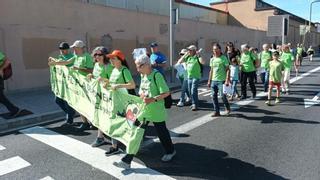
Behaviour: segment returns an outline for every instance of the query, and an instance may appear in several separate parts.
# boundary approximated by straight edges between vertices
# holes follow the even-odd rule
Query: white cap
[[[182,49],[179,54],[185,54],[189,51],[187,49]]]
[[[197,47],[194,45],[190,45],[190,46],[186,48],[189,50],[197,50]]]
[[[77,40],[69,47],[73,48],[77,47],[75,48],[81,48],[85,47],[85,46],[84,42],[80,40]]]

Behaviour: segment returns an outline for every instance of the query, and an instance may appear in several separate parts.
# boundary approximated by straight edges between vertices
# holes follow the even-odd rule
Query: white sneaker
[[[126,170],[130,169],[131,168],[131,164],[126,163],[122,161],[118,161],[120,162],[113,162],[113,165],[117,167],[122,168]]]
[[[180,101],[179,101],[177,105],[179,107],[183,107],[184,105],[184,103]]]
[[[174,152],[170,154],[166,154],[160,159],[164,162],[167,162],[172,160],[172,158],[176,155],[176,151],[174,149]]]

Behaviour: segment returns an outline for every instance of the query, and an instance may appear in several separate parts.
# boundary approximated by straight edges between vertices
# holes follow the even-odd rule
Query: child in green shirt
[[[271,95],[273,87],[276,86],[276,97],[275,104],[280,103],[280,89],[282,76],[282,72],[284,69],[284,67],[281,61],[279,61],[279,52],[275,51],[272,55],[272,61],[270,61],[269,66],[270,70],[269,71],[269,84],[268,95],[268,99],[265,103],[268,105],[271,105]]]

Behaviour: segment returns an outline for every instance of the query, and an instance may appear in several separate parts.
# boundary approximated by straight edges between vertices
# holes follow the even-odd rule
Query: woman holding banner
[[[119,89],[128,91],[133,90],[133,92],[136,86],[131,74],[131,72],[129,71],[127,63],[125,59],[125,55],[119,50],[114,50],[112,53],[107,55],[108,58],[110,58],[110,61],[114,68],[113,69],[110,76],[109,80],[106,80],[106,86],[110,86],[113,90]],[[118,147],[118,142],[114,139],[112,139],[112,146],[105,153],[107,156],[119,153],[120,151]]]
[[[161,73],[160,74],[157,70],[153,70],[151,66],[149,57],[146,55],[142,55],[137,58],[135,62],[137,70],[141,75],[141,82],[139,92],[140,97],[141,97],[146,105],[139,117],[140,120],[152,121],[156,130],[161,143],[164,148],[166,153],[161,160],[165,162],[172,160],[176,153],[168,130],[165,123],[167,116],[166,110],[164,104],[164,98],[170,95],[169,89]],[[113,164],[118,167],[126,169],[130,169],[131,163],[133,159],[134,155],[132,154],[128,154],[124,156],[120,162],[114,162]]]
[[[110,77],[113,67],[109,62],[109,58],[106,57],[106,56],[109,52],[106,47],[101,46],[97,46],[92,52],[92,56],[94,59],[95,63],[92,75],[91,73],[87,75],[87,78],[91,80],[91,79],[95,79],[101,82],[103,82],[107,81]],[[105,142],[104,137],[102,131],[101,132],[98,128],[98,132],[96,140],[90,145],[93,147],[98,147],[104,144]]]

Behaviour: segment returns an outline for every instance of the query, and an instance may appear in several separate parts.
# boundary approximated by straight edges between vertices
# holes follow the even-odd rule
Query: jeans
[[[5,97],[4,92],[4,81],[0,75],[0,103],[4,105],[8,110],[11,114],[14,114],[18,112],[19,110],[19,108],[14,105]]]
[[[263,78],[264,91],[267,92],[268,91],[269,81],[269,71],[267,71],[263,73],[264,77]]]
[[[73,119],[75,114],[75,110],[64,100],[58,97],[55,97],[55,101],[60,108],[66,113],[66,122],[69,123],[73,123]]]
[[[254,71],[252,72],[241,72],[241,89],[242,97],[246,98],[247,96],[247,81],[249,78],[249,82],[250,88],[252,92],[253,97],[257,96],[256,95],[256,89],[254,81],[255,76],[256,72]]]
[[[237,95],[238,95],[237,84],[238,84],[238,80],[232,80],[232,96]]]
[[[186,94],[188,98],[190,98],[190,94],[188,88],[188,80],[186,79],[181,79],[180,77],[181,86],[182,84],[181,89],[181,91],[180,102],[185,103],[185,96]]]
[[[157,132],[157,134],[163,147],[164,147],[166,155],[167,154],[172,154],[174,151],[174,147],[168,130],[165,122],[153,122],[155,128]],[[134,155],[132,154],[126,154],[122,159],[122,161],[127,163],[130,164],[133,159]],[[145,123],[142,127],[142,128],[146,128],[146,127]]]
[[[220,109],[218,99],[218,95],[219,91],[221,92],[222,90],[222,86],[223,88],[224,81],[212,81],[211,84],[211,86],[213,94],[213,103],[214,111],[215,109],[216,113],[220,113]],[[221,94],[221,96],[224,104],[227,110],[230,110],[230,105],[227,99],[226,94],[222,93]]]
[[[199,104],[198,95],[198,89],[199,81],[201,80],[193,78],[188,78],[188,89],[191,95],[192,101],[192,105],[196,107],[194,108],[197,108]]]

